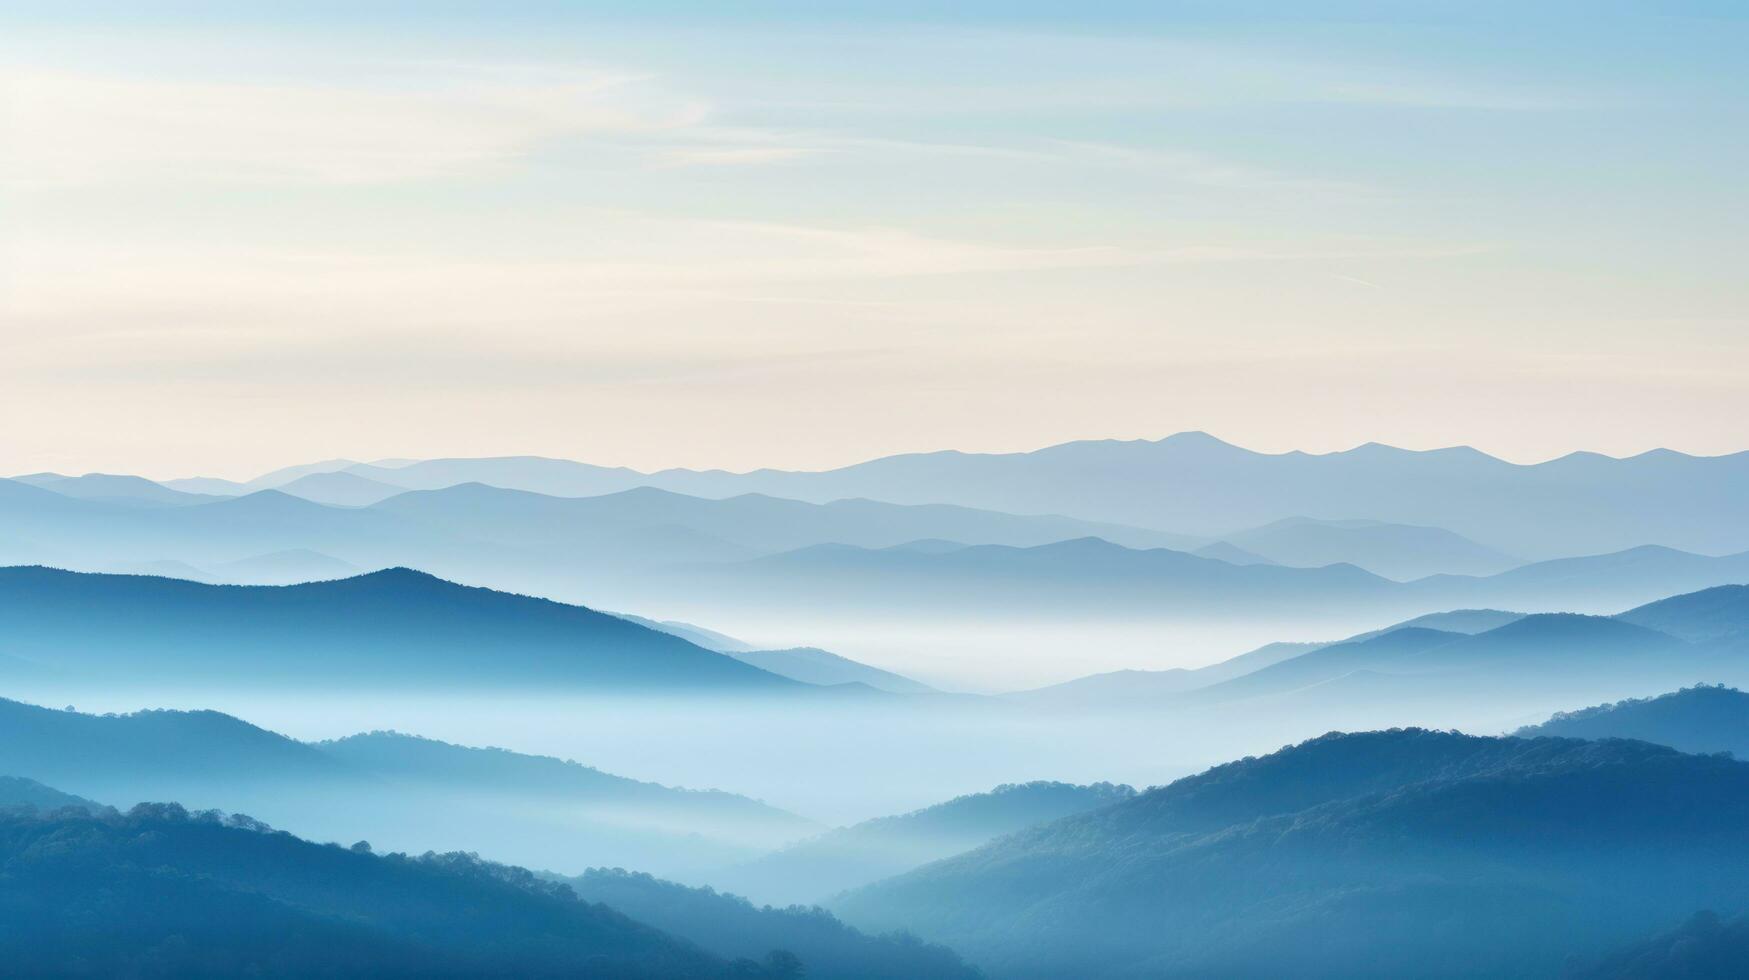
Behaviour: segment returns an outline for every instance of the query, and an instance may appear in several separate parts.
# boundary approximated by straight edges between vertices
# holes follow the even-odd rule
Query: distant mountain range
[[[378,465],[334,461],[280,471],[243,485],[211,481],[165,481],[173,488],[203,493],[265,489],[313,472],[342,470],[377,482],[414,489],[436,489],[470,481],[561,496],[593,496],[647,485],[708,498],[758,493],[815,503],[859,497],[896,503],[951,504],[1016,514],[1062,514],[1089,520],[1168,530],[1210,539],[1292,517],[1368,520],[1447,529],[1486,546],[1533,559],[1620,550],[1647,543],[1710,554],[1749,550],[1749,516],[1739,504],[1749,493],[1749,453],[1700,458],[1662,449],[1623,459],[1582,452],[1531,465],[1512,464],[1466,447],[1415,452],[1371,443],[1335,454],[1256,453],[1192,431],[1157,440],[1073,442],[1025,453],[977,454],[950,451],[893,456],[824,472],[667,470],[653,473],[536,457],[431,460]]]
[[[1007,700],[1053,707],[1090,707],[1156,700],[1163,697],[1211,687],[1324,648],[1362,642],[1394,631],[1419,628],[1436,629],[1449,634],[1472,634],[1494,629],[1522,618],[1526,614],[1496,610],[1457,610],[1427,614],[1334,642],[1276,641],[1235,657],[1199,668],[1156,670],[1128,670],[1092,675],[1043,688],[1005,694]]]
[[[717,501],[643,487],[594,498],[561,498],[470,483],[371,500],[328,493],[321,503],[272,488],[236,497],[196,497],[158,488],[163,493],[187,498],[181,505],[74,496],[12,480],[0,480],[0,516],[11,540],[0,541],[0,558],[96,570],[132,563],[178,561],[214,578],[246,573],[233,565],[271,554],[308,553],[358,568],[407,565],[529,590],[611,585],[627,572],[678,564],[743,560],[828,542],[884,548],[927,539],[1028,546],[1093,535],[1140,547],[1193,546],[1199,541],[1157,531],[1055,517],[1023,517],[951,506],[902,506],[857,499],[817,505],[750,494]],[[299,480],[353,479],[347,474],[316,474]]]
[[[1740,656],[1749,646],[1749,587],[1728,585],[1659,600],[1613,616],[1528,614],[1488,609],[1465,609],[1424,615],[1332,643],[1274,643],[1229,660],[1193,670],[1125,671],[1093,675],[1050,687],[1004,695],[1006,700],[1031,706],[1094,711],[1151,704],[1179,708],[1242,705],[1269,711],[1316,709],[1327,711],[1407,700],[1452,701],[1473,695],[1499,702],[1526,696],[1653,690],[1725,680],[1749,682],[1749,665]],[[1550,734],[1579,734],[1555,729]]]
[[[1670,594],[1749,579],[1749,553],[1713,558],[1647,546],[1620,553],[1535,563],[1487,577],[1438,575],[1407,583],[1393,581],[1344,563],[1314,568],[1267,564],[1240,565],[1169,549],[1131,550],[1094,537],[1023,548],[995,545],[936,550],[821,545],[746,561],[695,566],[668,574],[674,591],[702,590],[758,605],[805,598],[812,607],[852,612],[882,609],[933,615],[944,610],[978,615],[1101,614],[1137,619],[1212,616],[1259,609],[1319,614],[1334,611],[1406,616],[1441,608],[1490,606],[1604,612]]]
[[[1221,543],[1238,550],[1229,557],[1205,547],[1197,553],[1246,564],[1245,556],[1277,564],[1312,568],[1341,563],[1353,564],[1386,578],[1409,581],[1437,574],[1451,574],[1481,576],[1496,574],[1524,564],[1522,560],[1484,546],[1445,529],[1392,524],[1369,520],[1322,521],[1296,517],[1224,536]]]
[[[906,814],[873,819],[807,840],[717,875],[715,881],[728,890],[777,905],[818,903],[841,891],[889,877],[981,845],[1022,828],[1125,800],[1136,795],[1131,787],[1106,784],[1080,786],[1048,781],[1000,786],[989,792],[967,795]]]
[[[311,836],[372,835],[380,842],[415,851],[460,849],[570,870],[601,864],[626,864],[671,875],[694,876],[729,866],[820,831],[818,824],[733,793],[677,789],[616,776],[569,761],[492,749],[471,748],[390,732],[374,732],[321,743],[302,743],[214,711],[155,711],[100,716],[0,700],[0,770],[124,808],[143,801],[177,799],[195,807],[242,810]]]
[[[1699,907],[1742,908],[1749,902],[1749,883],[1735,869],[1749,854],[1749,764],[1629,741],[1487,738],[1410,729],[1319,738],[1268,756],[1231,763],[1122,802],[1036,827],[850,894],[832,904],[845,921],[867,928],[909,928],[1006,977],[1255,976],[1276,974],[1288,963],[1296,976],[1549,976],[1576,959],[1614,950],[1629,937],[1661,931]]]
[[[1673,637],[1609,618],[1561,614],[1535,614],[1474,636],[1420,627],[1403,628],[1365,639],[1324,647],[1186,695],[1197,702],[1231,701],[1299,690],[1363,673],[1442,684],[1484,676],[1489,683],[1510,678],[1520,684],[1563,682],[1565,672],[1581,670],[1593,677],[1687,672],[1703,668],[1696,662],[1716,660]]]
[[[131,477],[104,477],[76,495],[58,491],[98,477],[0,481],[0,560],[94,570],[161,571],[202,580],[276,584],[399,565],[504,589],[709,620],[724,613],[715,595],[760,612],[760,622],[793,620],[797,597],[850,613],[859,605],[915,616],[936,607],[1018,605],[1044,613],[1117,613],[1147,621],[1182,617],[1187,606],[1219,616],[1263,606],[1298,615],[1309,609],[1347,623],[1464,605],[1601,612],[1686,590],[1749,579],[1749,552],[1717,557],[1643,543],[1672,537],[1646,531],[1627,550],[1523,564],[1486,541],[1506,539],[1518,554],[1522,533],[1468,534],[1427,523],[1291,517],[1215,539],[1072,517],[1025,516],[952,504],[899,504],[863,498],[807,502],[754,493],[704,498],[639,484],[596,497],[561,497],[452,479],[473,475],[505,480],[582,465],[487,460],[377,467],[297,468],[264,480],[285,485],[232,497],[194,496]],[[1199,444],[1194,439],[1087,449],[1087,461],[1142,452],[1177,455]],[[778,635],[772,645],[843,646],[839,636]],[[1555,500],[1550,509],[1569,513],[1559,482],[1524,499]],[[384,495],[391,479],[437,486]],[[330,506],[287,492],[321,486]],[[546,490],[582,489],[544,478],[532,484]],[[977,619],[1008,610],[967,608]],[[730,617],[731,629],[759,624]],[[836,650],[865,658],[882,651]],[[1722,533],[1707,548],[1736,540]],[[1263,474],[1272,485],[1298,485]]]

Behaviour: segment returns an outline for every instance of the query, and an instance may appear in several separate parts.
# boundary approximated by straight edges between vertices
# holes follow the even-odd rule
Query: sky
[[[1522,462],[1584,449],[1623,455],[1661,446],[1707,455],[1749,449],[1749,197],[1748,12],[1738,3],[871,3],[117,4],[13,1],[0,13],[0,470],[244,476],[304,459],[536,454],[639,467],[822,468],[910,450],[1014,451],[1080,438],[1153,438],[1194,428],[1257,450],[1333,451],[1373,440],[1418,449],[1465,443]]]

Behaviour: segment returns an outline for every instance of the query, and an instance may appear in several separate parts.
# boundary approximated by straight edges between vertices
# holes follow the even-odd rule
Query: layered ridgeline
[[[77,680],[100,677],[106,685],[183,687],[270,685],[276,688],[391,685],[399,691],[443,688],[778,693],[803,686],[667,634],[580,606],[462,586],[400,567],[341,580],[282,587],[217,586],[163,578],[74,573],[39,567],[0,568],[0,618],[7,623],[6,654],[46,674]]]
[[[469,748],[390,732],[377,732],[316,744],[296,741],[214,711],[156,711],[100,716],[0,700],[0,771],[122,807],[145,801],[175,800],[192,807],[241,811],[314,838],[366,837],[401,850],[471,850],[501,858],[570,872],[598,865],[621,866],[695,879],[819,832],[820,826],[784,811],[731,793],[677,789],[620,777],[569,761],[492,749]]]
[[[11,974],[23,976],[436,976],[661,978],[794,978],[806,967],[787,952],[734,963],[524,871],[462,855],[375,855],[363,841],[349,848],[313,844],[246,819],[189,813],[175,804],[154,804],[120,814],[0,811],[0,897],[0,960]]]
[[[1487,609],[1466,609],[1421,616],[1332,643],[1274,643],[1224,662],[1193,670],[1127,671],[1089,676],[1055,686],[1007,695],[1008,700],[1030,706],[1089,710],[1169,704],[1176,708],[1255,709],[1276,713],[1323,712],[1336,724],[1352,724],[1355,711],[1390,705],[1411,712],[1465,703],[1504,706],[1661,691],[1703,683],[1749,683],[1749,663],[1741,654],[1749,645],[1749,587],[1732,585],[1667,598],[1611,616],[1521,613]]]
[[[717,875],[715,882],[732,892],[779,905],[819,903],[840,892],[904,872],[942,858],[961,853],[1018,830],[1134,797],[1132,787],[1101,784],[1082,786],[1052,782],[1002,785],[987,793],[970,794],[909,813],[873,819],[812,838]]]
[[[762,952],[780,948],[796,955],[804,965],[808,976],[852,980],[974,980],[984,975],[946,947],[921,942],[908,934],[869,935],[846,925],[823,908],[757,906],[743,898],[711,889],[689,887],[623,869],[593,869],[578,877],[563,880],[585,901],[600,903],[727,958],[758,958]]]
[[[0,810],[11,808],[24,808],[32,810],[53,811],[68,807],[87,810],[95,812],[105,810],[104,806],[87,799],[60,791],[37,781],[24,777],[0,775]]]
[[[943,548],[891,547],[878,550],[830,543],[744,561],[707,564],[665,571],[658,580],[677,595],[696,590],[763,607],[830,610],[841,615],[874,618],[884,609],[922,618],[994,616],[1092,616],[1167,621],[1265,614],[1276,620],[1321,623],[1335,615],[1374,620],[1467,606],[1607,612],[1679,592],[1749,580],[1749,552],[1713,557],[1648,545],[1621,552],[1533,563],[1488,576],[1437,575],[1399,583],[1350,563],[1303,568],[1279,564],[1245,564],[1172,549],[1133,549],[1093,537],[1028,547],[989,545]]]
[[[929,504],[903,505],[865,500],[813,503],[755,495],[708,500],[646,487],[592,498],[562,498],[471,483],[407,492],[363,506],[330,506],[269,489],[230,499],[193,496],[178,504],[67,496],[49,488],[0,480],[0,561],[233,582],[276,583],[343,577],[356,569],[404,566],[504,589],[633,610],[652,610],[780,639],[774,645],[817,644],[854,657],[899,662],[904,650],[945,631],[989,634],[991,622],[1094,620],[1089,645],[1135,662],[1149,641],[1123,636],[1116,623],[1134,623],[1149,638],[1162,628],[1200,629],[1215,619],[1236,627],[1266,619],[1334,635],[1370,622],[1462,606],[1607,612],[1674,593],[1749,579],[1749,554],[1699,554],[1638,542],[1625,550],[1538,562],[1498,572],[1489,546],[1438,528],[1365,521],[1300,519],[1238,535],[1262,550],[1254,563],[1247,549],[1132,526]],[[913,634],[875,645],[869,625],[916,624]],[[991,638],[992,652],[1017,638]]]
[[[1007,694],[1005,698],[1022,703],[1055,707],[1099,707],[1151,701],[1205,688],[1341,643],[1355,643],[1402,629],[1427,628],[1454,634],[1475,634],[1499,627],[1524,617],[1524,613],[1481,609],[1427,614],[1334,642],[1278,641],[1203,667],[1159,670],[1126,670],[1091,675],[1055,685]]]
[[[1372,520],[1317,520],[1295,517],[1223,536],[1221,542],[1201,549],[1196,553],[1242,564],[1261,561],[1309,568],[1348,562],[1390,579],[1408,581],[1436,574],[1491,575],[1522,565],[1524,561],[1442,528],[1394,524]]]
[[[829,542],[881,548],[927,539],[1028,546],[1093,535],[1137,547],[1194,546],[1199,540],[1153,530],[1049,516],[1020,516],[945,505],[904,506],[859,499],[820,504],[750,495],[715,501],[645,487],[599,497],[564,498],[471,483],[393,495],[360,507],[335,503],[331,498],[307,499],[276,489],[233,498],[188,495],[158,488],[178,501],[65,495],[54,490],[59,484],[35,485],[0,479],[0,516],[15,533],[7,548],[39,555],[31,560],[101,570],[108,564],[174,559],[214,575],[225,564],[284,551],[313,551],[361,568],[406,564],[441,570],[507,574],[527,565],[549,578],[693,562],[739,560]]]
[[[1272,755],[1223,765],[1124,802],[1034,828],[850,894],[833,905],[845,921],[866,928],[904,927],[951,946],[1000,977],[1265,975],[1336,976],[1545,976],[1558,974],[1570,958],[1603,955],[1627,938],[1668,929],[1702,908],[1742,908],[1749,903],[1749,882],[1737,871],[1749,856],[1749,764],[1629,741],[1487,738],[1415,729],[1321,737]]]
[[[1732,649],[1749,649],[1749,585],[1735,585],[1710,589],[1652,602],[1619,615],[1624,621],[1680,637],[1691,642]]]
[[[634,615],[620,613],[621,617],[655,630],[666,632],[766,671],[809,684],[824,686],[859,684],[890,693],[907,694],[939,693],[934,688],[899,674],[870,666],[815,647],[763,650],[733,637],[692,624],[673,621],[657,621]]]
[[[1630,699],[1575,711],[1558,713],[1545,723],[1520,728],[1515,734],[1521,737],[1550,736],[1591,739],[1610,738],[1634,739],[1668,746],[1690,753],[1727,753],[1749,760],[1749,694],[1724,686],[1697,686],[1653,697]]]
[[[561,496],[592,496],[648,485],[711,498],[754,492],[815,503],[860,497],[897,503],[944,503],[1018,514],[1057,514],[1214,537],[1292,517],[1356,518],[1448,529],[1488,546],[1533,559],[1618,550],[1647,542],[1707,553],[1749,550],[1749,517],[1739,503],[1749,493],[1749,453],[1701,458],[1661,449],[1621,460],[1582,451],[1536,465],[1513,464],[1464,447],[1418,452],[1374,444],[1328,454],[1253,452],[1192,431],[1157,440],[1071,442],[1031,452],[996,454],[941,452],[892,456],[825,472],[671,470],[651,473],[534,457],[432,460],[375,465],[339,460],[275,472],[243,485],[210,480],[168,481],[172,487],[206,493],[241,493],[282,485],[313,471],[343,470],[376,482],[413,489],[436,489],[470,481]]]

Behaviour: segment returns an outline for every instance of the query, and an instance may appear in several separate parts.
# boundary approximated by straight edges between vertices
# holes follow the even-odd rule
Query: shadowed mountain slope
[[[1298,692],[1301,703],[1332,708],[1355,703],[1383,703],[1411,695],[1421,698],[1484,696],[1491,689],[1496,699],[1572,690],[1576,692],[1690,684],[1734,669],[1716,654],[1664,634],[1610,618],[1569,614],[1538,614],[1517,618],[1498,628],[1468,635],[1418,627],[1396,628],[1361,639],[1319,648],[1249,674],[1184,694],[1188,703],[1215,704]]]
[[[449,793],[478,802],[507,801],[534,809],[543,806],[561,808],[572,818],[610,821],[678,835],[695,834],[708,825],[712,836],[739,841],[748,847],[776,847],[818,831],[820,825],[742,796],[714,790],[692,791],[624,778],[570,761],[491,748],[471,748],[394,732],[372,732],[314,744],[314,748],[356,771],[393,783],[398,789]]]
[[[23,777],[0,775],[0,810],[11,807],[21,807],[50,812],[67,806],[95,812],[104,811],[106,807],[85,798],[62,792],[35,780]]]
[[[859,683],[881,691],[900,694],[935,694],[935,689],[912,679],[815,648],[794,648],[781,650],[753,650],[728,653],[735,659],[767,671],[805,683],[823,686]]]
[[[1621,613],[1615,618],[1644,627],[1657,630],[1695,642],[1740,642],[1749,631],[1749,584],[1720,586],[1656,601]]]
[[[0,699],[0,772],[22,776],[125,806],[146,799],[185,795],[195,783],[210,786],[227,784],[248,793],[259,783],[348,778],[349,770],[313,747],[215,711],[152,710],[122,715],[94,715]],[[204,794],[196,802],[218,802]]]
[[[1700,686],[1649,698],[1633,699],[1557,714],[1542,724],[1522,728],[1513,734],[1523,737],[1543,735],[1585,739],[1630,738],[1669,746],[1685,752],[1698,753],[1728,752],[1749,760],[1749,695],[1732,688]]]
[[[0,907],[0,957],[19,975],[321,976],[485,976],[716,977],[765,975],[757,968],[736,970],[719,958],[599,905],[580,902],[568,888],[543,882],[529,873],[463,855],[375,856],[366,849],[323,846],[260,828],[248,819],[228,822],[170,804],[138,807],[127,815],[43,816],[0,815]]]
[[[692,888],[620,869],[592,869],[579,877],[564,879],[584,901],[600,903],[727,958],[756,958],[770,949],[785,949],[799,956],[812,976],[849,980],[972,980],[983,975],[945,947],[923,943],[903,934],[871,936],[845,925],[822,908],[756,906],[742,898],[705,888]]]
[[[692,624],[675,621],[659,621],[628,613],[614,613],[620,617],[651,629],[677,636],[703,648],[721,653],[731,654],[756,651],[757,647],[734,637]]]
[[[1325,976],[1550,976],[1572,956],[1596,953],[1685,916],[1697,905],[1734,907],[1749,901],[1749,884],[1733,868],[1749,851],[1749,764],[1627,741],[1486,738],[1413,730],[1327,736],[1263,757],[1224,765],[1122,803],[1034,828],[851,894],[833,905],[848,922],[868,928],[905,927],[953,947],[1000,975],[1013,977],[1274,975]]]
[[[339,683],[391,683],[400,688],[565,686],[575,690],[619,689],[775,692],[799,685],[673,637],[584,607],[458,585],[406,569],[391,569],[346,579],[282,587],[218,586],[146,577],[79,574],[37,567],[0,568],[0,616],[6,620],[12,654],[70,674],[101,672],[108,682],[207,684],[261,683],[324,686]]]
[[[462,849],[573,870],[615,860],[673,875],[722,868],[818,832],[820,825],[742,796],[713,790],[692,791],[629,779],[560,759],[460,746],[391,732],[376,732],[315,744],[299,742],[214,711],[158,711],[100,716],[0,700],[0,770],[125,807],[141,801],[174,798],[196,807],[242,810],[311,836],[358,834],[412,850]]]

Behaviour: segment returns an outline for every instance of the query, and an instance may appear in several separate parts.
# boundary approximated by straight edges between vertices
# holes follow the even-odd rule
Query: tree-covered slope
[[[1548,975],[1574,954],[1601,951],[1625,935],[1648,933],[1698,908],[1749,905],[1749,885],[1736,870],[1749,856],[1749,764],[1629,741],[1487,738],[1414,730],[1328,736],[1264,757],[1225,765],[1108,808],[1059,820],[854,893],[833,906],[850,923],[867,928],[908,928],[950,946],[1000,976],[1267,976]]]
[[[743,898],[708,888],[693,888],[621,869],[593,869],[568,882],[582,899],[603,904],[728,958],[755,957],[770,949],[785,949],[800,957],[812,976],[846,980],[970,980],[981,975],[946,947],[924,943],[904,933],[870,936],[844,924],[823,908],[757,906]]]
[[[580,901],[566,887],[541,881],[529,873],[463,855],[375,856],[365,847],[322,846],[218,814],[190,814],[173,804],[143,805],[124,815],[0,815],[0,958],[18,975],[277,976],[557,976],[694,978],[769,975],[750,963],[739,967],[606,908]]]

